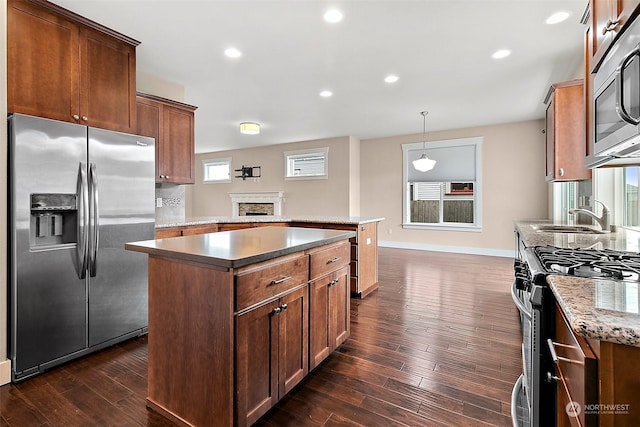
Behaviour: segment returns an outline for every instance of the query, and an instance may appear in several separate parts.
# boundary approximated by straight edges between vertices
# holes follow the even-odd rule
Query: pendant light
[[[427,110],[420,113],[423,117],[423,152],[419,159],[415,160],[412,162],[415,169],[421,172],[425,172],[431,170],[436,165],[436,161],[428,158],[425,151],[426,147],[426,115],[428,114]]]

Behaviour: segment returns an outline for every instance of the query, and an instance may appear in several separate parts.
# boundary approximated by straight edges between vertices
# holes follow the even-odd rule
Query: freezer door
[[[82,201],[76,192],[80,189],[79,180],[84,170],[81,165],[86,165],[86,127],[16,114],[9,119],[9,153],[10,165],[9,178],[10,324],[10,351],[14,379],[44,363],[81,350],[87,346],[87,314],[86,279],[79,278],[78,265],[82,260],[77,252],[81,229],[79,209]]]
[[[89,128],[89,186],[90,190],[89,285],[89,346],[95,346],[148,326],[147,287],[147,255],[124,250],[125,242],[154,239],[155,221],[155,158],[154,139],[99,129]]]

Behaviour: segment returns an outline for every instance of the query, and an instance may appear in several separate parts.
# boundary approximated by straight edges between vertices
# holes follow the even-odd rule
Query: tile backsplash
[[[156,184],[156,188],[155,192],[156,202],[160,199],[162,200],[162,207],[156,207],[156,223],[160,224],[162,223],[177,222],[184,221],[185,217],[185,185],[176,185]]]

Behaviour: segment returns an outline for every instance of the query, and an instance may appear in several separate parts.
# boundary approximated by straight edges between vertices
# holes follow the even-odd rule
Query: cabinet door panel
[[[278,314],[279,320],[279,397],[281,398],[303,379],[308,372],[308,286],[304,287],[281,298],[281,307],[287,307]]]
[[[329,295],[328,284],[335,278],[333,274],[324,278],[319,279],[310,283],[309,289],[310,293],[310,328],[309,332],[310,338],[310,369],[314,368],[329,355],[332,350],[330,341],[329,308]]]
[[[7,94],[8,112],[15,112],[64,121],[73,121],[72,115],[79,114],[79,89],[77,83],[79,72],[79,58],[78,54],[79,32],[78,26],[56,15],[40,9],[26,2],[9,1],[7,13]]]
[[[278,316],[273,314],[273,310],[280,305],[275,301],[240,315],[236,316],[236,400],[238,425],[251,425],[278,401]]]
[[[163,169],[159,174],[168,176],[167,180],[176,183],[194,183],[194,118],[193,113],[169,106],[164,106],[163,113],[163,139],[161,158],[161,164]]]
[[[116,40],[92,30],[82,29],[80,49],[81,54],[80,103],[81,123],[91,126],[132,133],[136,131],[135,78],[135,48],[131,46],[120,43]]]
[[[332,351],[341,344],[349,337],[350,331],[349,288],[349,271],[346,267],[337,272],[337,283],[330,287],[330,296],[329,296],[331,311],[331,315],[329,324],[331,325]]]

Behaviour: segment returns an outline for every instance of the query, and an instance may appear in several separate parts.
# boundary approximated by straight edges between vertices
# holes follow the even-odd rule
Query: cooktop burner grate
[[[556,273],[581,277],[596,278],[607,278],[617,280],[640,281],[640,254],[606,249],[602,250],[590,249],[567,249],[548,246],[535,247],[535,253],[544,269],[551,273]]]

